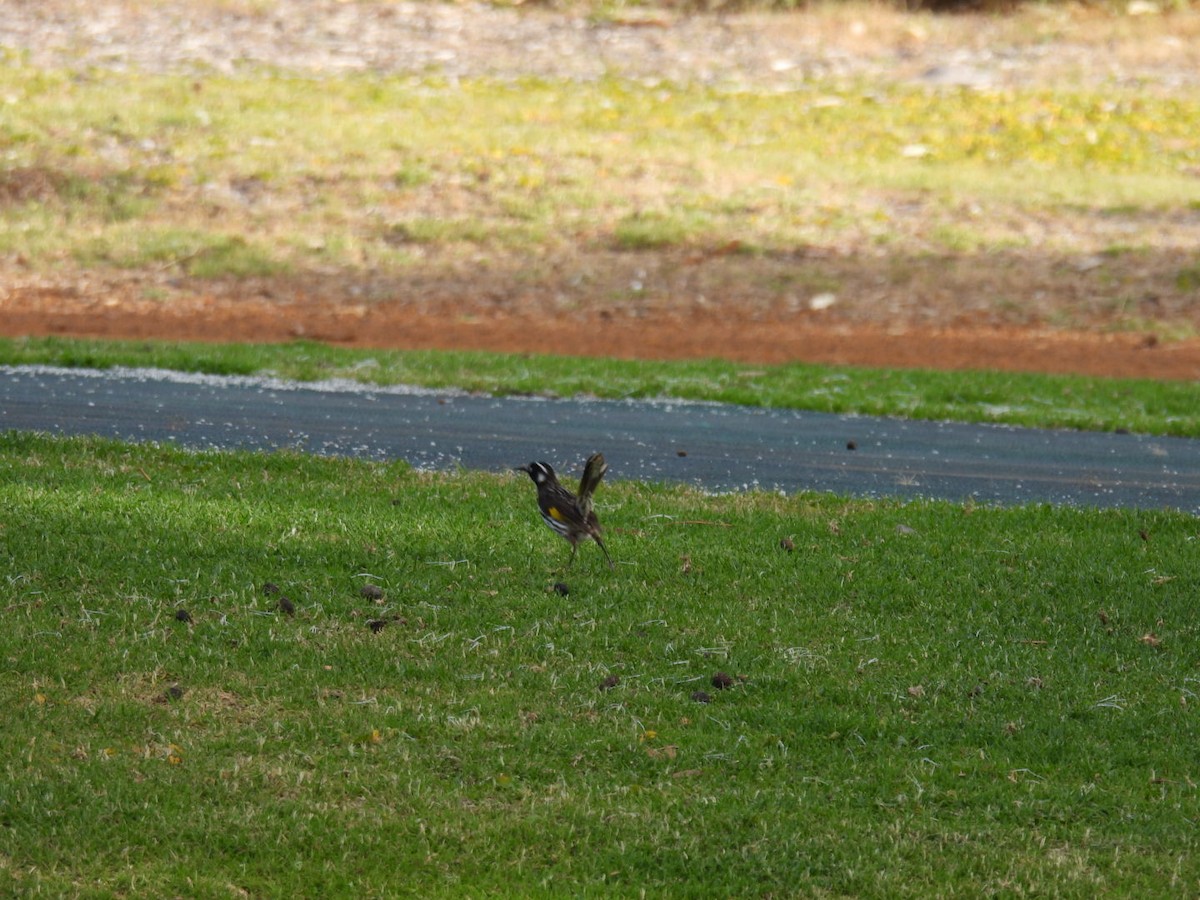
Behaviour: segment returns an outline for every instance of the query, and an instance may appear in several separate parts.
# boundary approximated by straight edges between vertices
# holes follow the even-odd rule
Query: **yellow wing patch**
[[[549,507],[548,512],[549,516],[557,521],[564,521],[564,516],[557,507]]]

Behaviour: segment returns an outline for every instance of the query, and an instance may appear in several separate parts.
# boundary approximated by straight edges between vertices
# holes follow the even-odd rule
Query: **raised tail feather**
[[[601,453],[595,453],[587,459],[581,479],[578,494],[578,499],[585,516],[592,511],[592,496],[607,470],[608,466]]]

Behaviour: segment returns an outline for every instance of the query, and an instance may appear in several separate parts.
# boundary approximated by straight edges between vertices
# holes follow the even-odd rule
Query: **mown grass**
[[[500,394],[589,395],[611,398],[670,397],[818,411],[1100,430],[1125,430],[1143,433],[1200,437],[1200,410],[1196,386],[1190,383],[976,371],[895,370],[794,364],[755,367],[714,360],[680,362],[499,354],[474,352],[357,350],[311,342],[271,345],[252,345],[28,339],[0,339],[0,365],[40,364],[95,367],[151,367],[225,375],[265,375],[308,381],[345,377],[365,384],[408,384]]]
[[[0,438],[0,534],[4,729],[0,733],[0,891],[23,895],[350,896],[574,895],[598,892],[682,896],[800,893],[879,896],[1186,895],[1200,891],[1196,828],[1196,519],[1180,514],[847,501],[827,496],[725,495],[618,482],[602,486],[598,501],[618,569],[611,573],[591,546],[564,577],[567,547],[538,521],[530,483],[516,476],[419,474],[401,466],[278,455],[192,454],[166,448],[10,434]],[[294,602],[295,616],[284,615],[268,581]],[[360,595],[366,583],[383,590],[378,601]]]

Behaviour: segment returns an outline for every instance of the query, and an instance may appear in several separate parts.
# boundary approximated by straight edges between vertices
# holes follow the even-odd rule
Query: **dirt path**
[[[104,293],[100,299],[51,291],[6,308],[0,327],[7,335],[64,335],[113,338],[273,342],[305,338],[343,345],[419,349],[475,349],[507,352],[674,359],[716,357],[761,364],[795,361],[872,366],[967,368],[1193,380],[1200,379],[1200,340],[1162,342],[1148,335],[1088,333],[1026,328],[924,326],[890,329],[876,324],[824,323],[805,316],[734,321],[722,314],[654,315],[642,317],[586,315],[546,316],[518,312],[463,316],[423,314],[399,305],[374,309],[354,304],[333,305],[299,296],[271,299],[202,295],[165,305]]]

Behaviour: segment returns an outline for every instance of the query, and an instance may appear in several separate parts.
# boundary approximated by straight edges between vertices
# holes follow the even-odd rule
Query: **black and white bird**
[[[595,453],[587,459],[578,492],[574,494],[560,483],[553,468],[547,462],[533,462],[515,469],[529,475],[537,487],[537,501],[542,518],[548,526],[571,544],[572,549],[568,567],[573,563],[579,542],[589,538],[595,541],[604,554],[610,568],[614,566],[602,538],[602,529],[593,508],[592,496],[608,468],[602,453]]]

